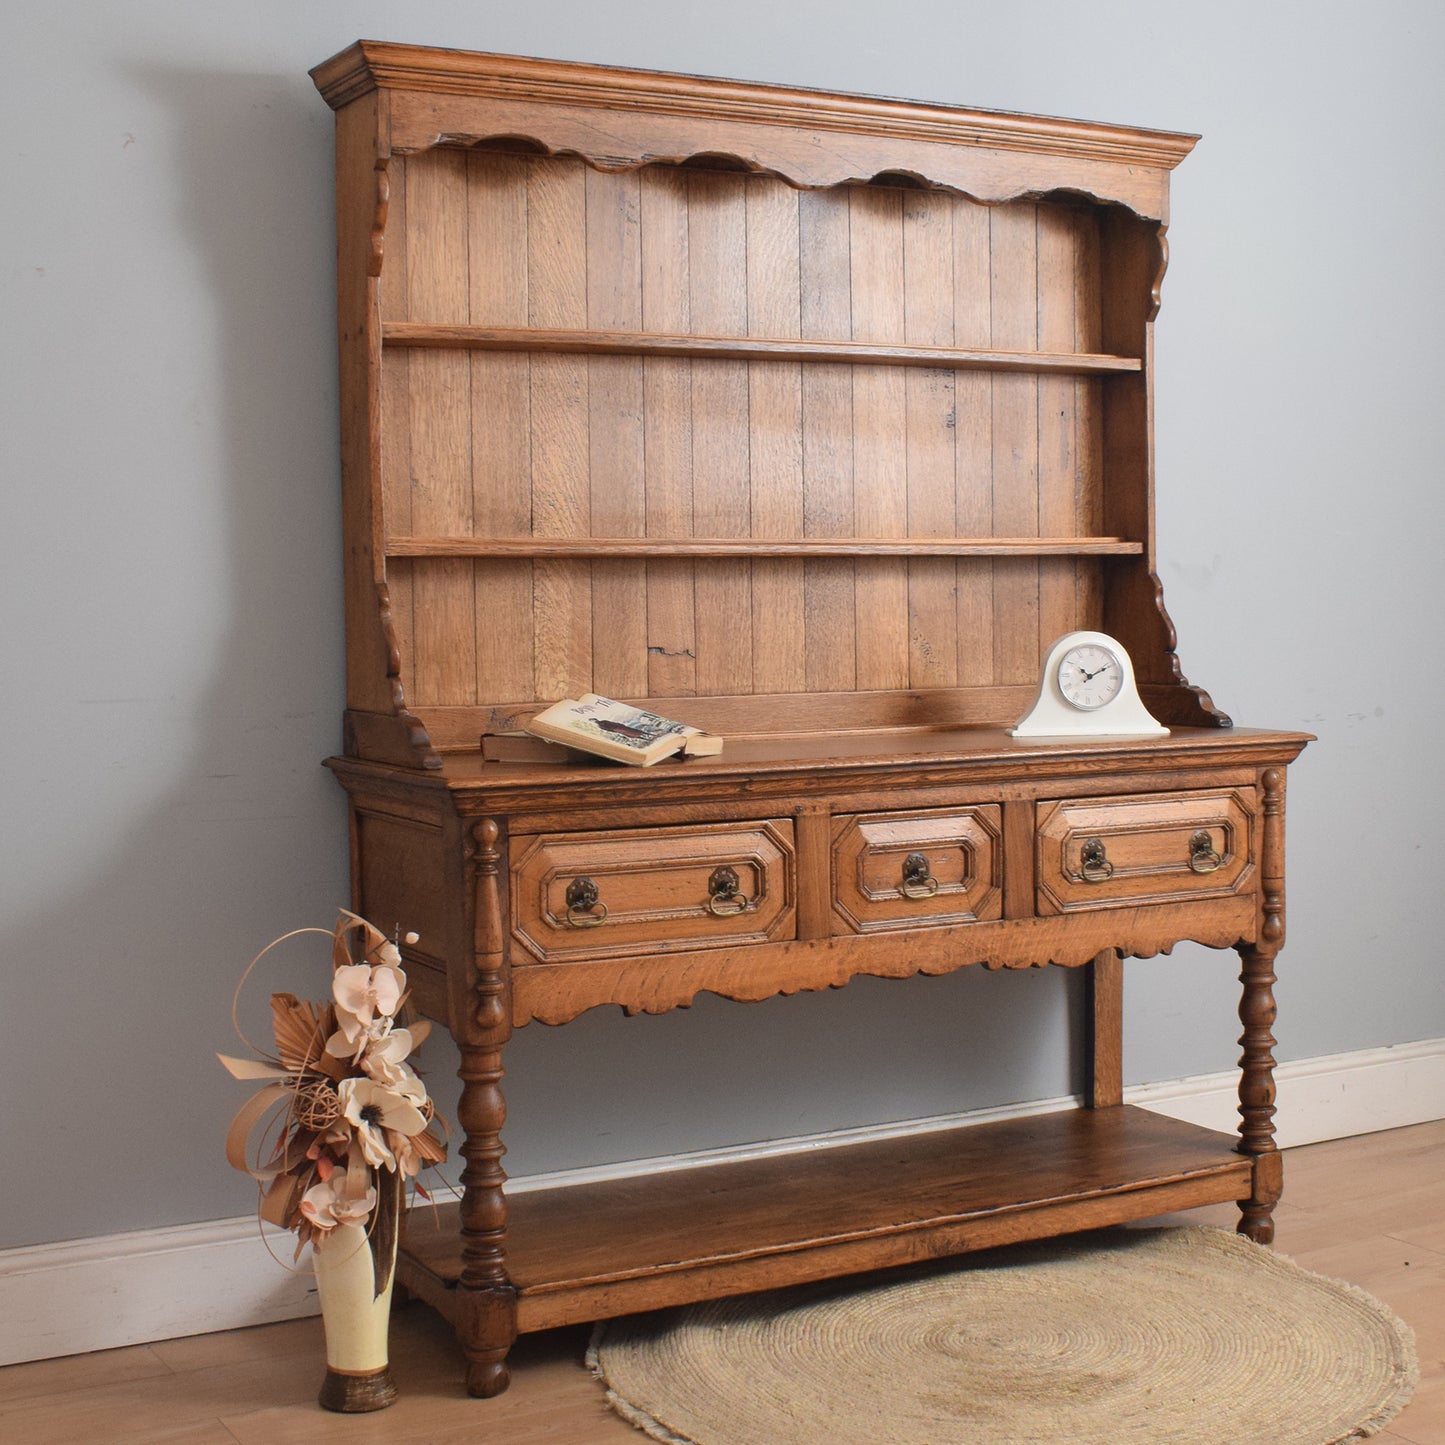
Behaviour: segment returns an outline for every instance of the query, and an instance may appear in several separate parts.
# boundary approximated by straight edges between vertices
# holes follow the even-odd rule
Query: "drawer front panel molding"
[[[1000,918],[1002,914],[1002,812],[996,804],[974,808],[920,813],[888,813],[848,817],[836,820],[832,858],[834,933],[853,933]]]
[[[1038,912],[1045,915],[1088,909],[1133,906],[1148,902],[1207,898],[1246,891],[1254,885],[1253,798],[1242,791],[1229,791],[1057,801],[1040,805],[1038,833]]]
[[[774,941],[795,935],[795,862],[792,821],[712,825],[705,829],[661,828],[513,838],[512,911],[514,937],[540,961],[609,957]]]

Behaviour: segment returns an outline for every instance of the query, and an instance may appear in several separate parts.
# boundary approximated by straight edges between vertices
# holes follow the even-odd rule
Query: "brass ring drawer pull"
[[[908,854],[903,862],[900,892],[906,897],[912,899],[922,899],[931,897],[937,893],[939,888],[938,880],[931,874],[929,861],[925,855],[917,852]]]
[[[1084,880],[1093,883],[1100,883],[1106,881],[1114,875],[1114,865],[1107,857],[1105,845],[1100,838],[1086,840],[1081,850],[1080,859],[1080,871]]]
[[[1211,834],[1205,830],[1199,830],[1192,835],[1189,845],[1190,852],[1189,865],[1194,872],[1201,874],[1211,873],[1222,865],[1223,858],[1220,852],[1215,849]]]
[[[567,909],[567,921],[570,926],[577,928],[600,926],[608,916],[607,904],[600,902],[598,886],[591,878],[577,876],[569,885],[565,894]]]
[[[727,917],[741,914],[753,906],[753,901],[746,898],[741,892],[738,874],[731,867],[721,866],[714,870],[708,880],[708,898],[706,906],[709,912],[718,917]]]

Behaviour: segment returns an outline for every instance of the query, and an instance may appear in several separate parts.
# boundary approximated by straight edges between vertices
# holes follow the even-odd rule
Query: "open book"
[[[688,725],[596,694],[586,694],[579,700],[565,699],[536,714],[526,725],[526,730],[540,737],[631,765],[648,766],[680,752],[690,756],[714,755],[722,751],[722,738]]]

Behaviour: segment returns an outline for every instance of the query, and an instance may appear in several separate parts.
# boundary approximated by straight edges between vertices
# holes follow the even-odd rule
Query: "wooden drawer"
[[[832,851],[833,931],[836,935],[1001,918],[1001,811],[997,805],[912,813],[902,812],[843,817],[835,820]]]
[[[1252,826],[1256,804],[1251,791],[1225,790],[1057,801],[1039,804],[1037,840],[1037,906],[1040,914],[1214,897],[1247,891],[1254,879]]]
[[[653,828],[512,838],[511,906],[513,935],[536,960],[553,961],[731,946],[790,938],[795,934],[793,823],[789,819],[721,824],[700,828]]]

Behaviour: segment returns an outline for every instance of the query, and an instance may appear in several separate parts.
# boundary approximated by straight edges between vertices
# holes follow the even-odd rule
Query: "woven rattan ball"
[[[314,1081],[298,1086],[293,1097],[292,1114],[297,1124],[304,1128],[319,1132],[330,1126],[341,1115],[341,1103],[333,1085],[323,1081]]]

